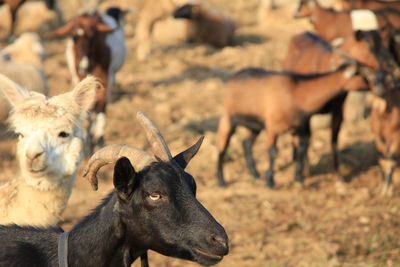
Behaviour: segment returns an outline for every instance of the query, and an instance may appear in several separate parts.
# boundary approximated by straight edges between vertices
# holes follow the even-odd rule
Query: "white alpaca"
[[[95,78],[89,77],[81,81],[72,91],[46,99],[45,95],[23,89],[5,76],[0,74],[0,87],[13,107],[9,118],[12,128],[19,136],[17,147],[17,156],[20,166],[20,174],[13,179],[0,186],[0,224],[16,223],[22,225],[46,226],[55,225],[60,221],[60,215],[66,207],[75,180],[76,172],[83,155],[83,147],[84,137],[82,123],[86,114],[92,107],[99,84]]]

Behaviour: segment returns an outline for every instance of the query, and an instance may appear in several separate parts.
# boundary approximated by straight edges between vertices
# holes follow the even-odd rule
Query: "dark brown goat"
[[[174,12],[174,18],[188,19],[191,23],[190,23],[188,40],[192,42],[207,43],[219,48],[232,44],[235,30],[235,23],[229,18],[216,11],[207,9],[202,4],[187,4],[177,8]]]
[[[22,5],[27,0],[0,0],[0,5],[7,4],[10,11],[11,17],[11,21],[9,34],[9,38],[13,37],[15,33],[15,25],[17,16],[17,12]],[[60,14],[57,15],[59,16],[61,15],[59,10],[55,8],[57,5],[55,0],[45,0],[46,7],[49,9],[53,9]]]
[[[388,8],[392,8],[400,10],[400,1],[391,1],[371,0],[341,0],[341,5],[343,10],[360,9],[366,9],[375,10]]]
[[[253,144],[258,134],[265,128],[267,138],[266,145],[269,155],[269,168],[266,174],[266,182],[269,187],[274,187],[274,161],[277,154],[276,142],[279,135],[290,130],[300,137],[296,155],[297,163],[295,175],[296,181],[303,182],[303,167],[305,163],[310,133],[309,118],[312,114],[318,111],[331,99],[343,91],[350,78],[357,73],[364,73],[371,79],[363,66],[350,60],[351,63],[342,64],[336,71],[322,74],[301,75],[296,73],[280,72],[274,72],[256,68],[245,69],[238,72],[227,83],[224,96],[224,106],[218,129],[218,146],[219,154],[217,166],[217,178],[220,186],[226,186],[223,175],[223,159],[231,137],[237,126],[245,126],[248,130],[248,136],[243,143],[247,165],[254,177],[259,177],[251,151]]]

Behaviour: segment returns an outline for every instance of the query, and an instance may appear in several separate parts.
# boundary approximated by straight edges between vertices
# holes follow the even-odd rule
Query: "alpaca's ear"
[[[98,79],[93,76],[87,76],[86,78],[79,82],[76,86],[72,91],[72,96],[75,101],[83,110],[88,111],[93,108],[93,107],[96,97],[97,90],[98,90],[103,86],[99,83]]]
[[[30,95],[29,91],[23,88],[19,85],[4,75],[0,73],[0,90],[5,96],[12,106],[16,106],[23,102],[24,100],[30,96]]]

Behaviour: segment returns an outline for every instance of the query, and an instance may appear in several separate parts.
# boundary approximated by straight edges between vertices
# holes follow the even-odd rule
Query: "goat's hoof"
[[[276,185],[272,182],[273,183],[267,182],[267,184],[266,184],[268,188],[273,189],[275,186]]]
[[[260,177],[261,176],[257,173],[253,173],[251,174],[253,178],[253,179],[258,180]]]
[[[393,184],[382,183],[384,184],[381,187],[380,193],[382,196],[391,197],[392,197],[394,192],[393,188]]]
[[[298,184],[303,184],[304,182],[304,177],[299,175],[297,175],[295,179],[295,182]]]
[[[270,188],[271,189],[273,189],[275,187],[275,183],[273,179],[267,179],[266,184],[266,186]]]
[[[219,181],[218,184],[218,186],[222,188],[226,188],[227,186],[226,182],[222,181]]]
[[[274,180],[273,173],[272,171],[267,171],[265,178],[266,180],[266,184],[269,188],[273,189],[271,188],[274,188],[275,184]]]
[[[343,175],[338,172],[337,171],[336,176],[339,178],[337,179],[344,183],[348,183],[351,182],[351,178],[347,176]]]
[[[303,190],[305,186],[304,187],[304,183],[296,180],[294,184],[293,183],[293,188],[297,190]]]

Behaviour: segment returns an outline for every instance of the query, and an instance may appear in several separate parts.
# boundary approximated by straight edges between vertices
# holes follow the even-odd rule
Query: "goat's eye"
[[[157,193],[151,193],[153,194],[149,194],[149,198],[153,201],[157,201],[157,200],[161,199],[161,195]]]
[[[62,138],[65,138],[69,136],[69,133],[63,131],[61,132],[60,132],[58,136]]]

